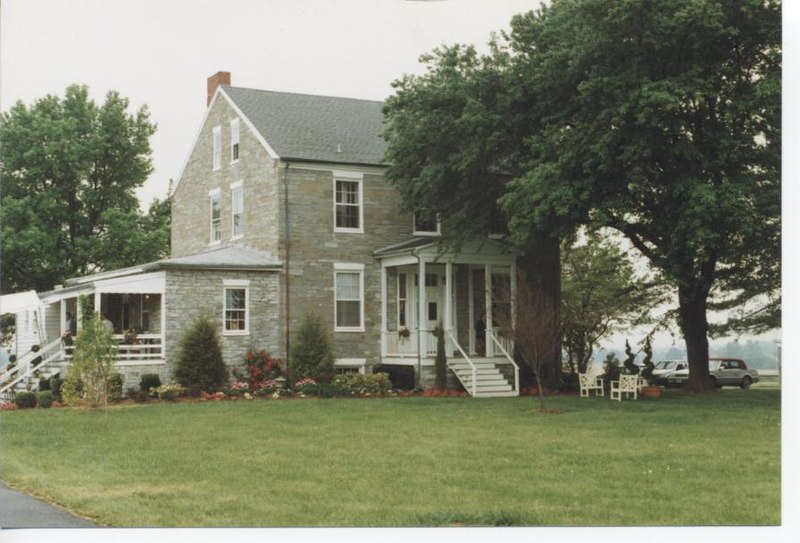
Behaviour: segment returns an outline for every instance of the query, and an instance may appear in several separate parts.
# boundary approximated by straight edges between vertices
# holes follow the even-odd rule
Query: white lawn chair
[[[579,373],[580,397],[590,397],[590,391],[594,390],[596,395],[604,396],[604,390],[603,381],[600,376],[593,376],[586,373]]]
[[[628,398],[632,395],[634,400],[637,399],[638,391],[638,375],[620,375],[619,381],[611,381],[610,395],[611,399],[616,399],[621,402],[622,398],[622,393],[627,394]]]

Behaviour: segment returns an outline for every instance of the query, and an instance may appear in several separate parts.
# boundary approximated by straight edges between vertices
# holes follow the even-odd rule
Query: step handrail
[[[495,335],[493,331],[487,330],[486,333],[492,340],[497,348],[498,347],[500,351],[509,361],[513,365],[515,374],[515,389],[518,395],[520,393],[519,388],[519,367],[503,346],[499,340]]]
[[[453,335],[451,331],[446,332],[448,338],[456,348],[464,359],[469,365],[471,369],[472,379],[472,396],[475,397],[477,392],[477,368],[469,357],[460,345]],[[459,380],[461,380],[457,372],[454,372]],[[450,365],[448,360],[448,366]]]
[[[14,373],[22,373],[0,387],[0,394],[5,393],[13,388],[17,384],[22,381],[29,378],[34,372],[44,367],[53,361],[61,358],[63,355],[62,341],[58,338],[35,353],[33,359],[41,356],[42,360],[38,365],[31,365],[30,360],[27,361],[23,369],[22,363],[9,370],[2,376],[11,375]]]

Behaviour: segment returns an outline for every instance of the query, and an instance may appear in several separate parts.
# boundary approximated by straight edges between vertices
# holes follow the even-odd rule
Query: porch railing
[[[466,353],[453,335],[449,330],[447,333],[447,338],[450,342],[462,356],[463,360],[467,362],[470,368],[471,375],[471,379],[469,383],[464,383],[460,375],[457,371],[452,371],[462,383],[462,385],[468,385],[471,389],[471,395],[475,398],[477,391],[477,368],[473,362]],[[452,359],[448,358],[448,365],[449,366]]]
[[[519,367],[514,360],[512,355],[508,354],[514,352],[513,340],[505,337],[500,337],[493,331],[487,331],[487,339],[490,339],[503,355],[511,364],[514,368],[514,387],[518,394],[519,392]]]
[[[145,361],[163,359],[163,337],[159,334],[139,334],[137,337],[137,343],[132,344],[123,342],[125,341],[124,335],[120,334],[116,334],[112,336],[117,342],[117,362]],[[73,345],[66,349],[68,359],[72,358]]]
[[[383,332],[384,351],[387,355],[403,357],[416,357],[419,349],[418,332],[409,330],[406,335],[401,336],[399,331],[391,331]],[[424,331],[422,339],[423,343],[422,348],[423,352],[426,357],[435,357],[437,350],[437,343],[435,335],[430,331]]]
[[[32,351],[22,356],[12,368],[5,371],[0,377],[0,395],[5,395],[12,391],[17,384],[31,378],[37,370],[42,370],[50,363],[63,359],[63,353],[60,337],[36,352]]]

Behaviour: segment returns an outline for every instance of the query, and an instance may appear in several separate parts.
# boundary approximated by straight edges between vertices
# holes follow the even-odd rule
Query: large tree
[[[512,230],[522,238],[546,222],[612,227],[622,233],[678,291],[679,325],[685,339],[690,370],[689,389],[712,389],[708,371],[708,311],[716,307],[729,309],[749,302],[763,305],[737,325],[773,326],[779,322],[780,210],[780,86],[781,71],[780,2],[766,0],[566,0],[553,2],[551,7],[513,18],[509,45],[521,95],[529,97],[538,120],[536,132],[527,141],[532,155],[526,172],[511,182],[501,204],[511,219]]]
[[[509,93],[509,56],[498,49],[488,56],[479,56],[474,47],[457,45],[438,49],[420,58],[427,70],[421,75],[407,75],[393,83],[395,94],[388,99],[384,111],[388,146],[385,158],[388,165],[386,176],[399,190],[403,210],[442,218],[443,245],[456,250],[466,241],[492,234],[509,233],[497,201],[506,193],[508,180],[523,174],[528,155],[524,140],[530,133],[530,121],[516,111],[515,97]],[[529,232],[530,236],[513,249],[520,251],[521,277],[525,277],[532,307],[519,309],[548,317],[532,330],[526,330],[538,375],[545,384],[552,385],[559,379],[561,366],[558,321],[560,293],[559,250],[560,232],[554,229],[538,228]]]
[[[145,106],[130,115],[128,101],[111,91],[100,106],[91,100],[85,86],[70,86],[62,98],[50,95],[29,106],[19,102],[0,116],[0,175],[2,182],[1,232],[3,290],[48,289],[72,276],[159,258],[165,254],[166,238],[157,232],[163,229],[163,204],[158,201],[149,216],[141,214],[134,190],[142,185],[152,170],[149,139],[155,130]]]

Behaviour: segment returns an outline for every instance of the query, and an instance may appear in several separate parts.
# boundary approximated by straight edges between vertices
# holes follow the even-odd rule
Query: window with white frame
[[[221,239],[221,193],[219,189],[215,189],[209,192],[210,216],[210,243],[218,243]]]
[[[239,158],[239,119],[235,119],[230,122],[231,136],[231,162],[236,162]]]
[[[364,285],[363,272],[364,268],[363,264],[344,264],[336,263],[334,267],[335,331],[364,331],[364,310],[363,301]]]
[[[232,219],[232,239],[234,239],[242,237],[244,232],[244,211],[243,188],[243,183],[241,181],[231,184],[231,197]]]
[[[221,126],[213,127],[212,133],[213,149],[213,171],[219,170],[221,166],[222,146],[222,139]]]
[[[413,220],[413,231],[414,235],[426,235],[433,236],[441,234],[441,227],[440,222],[437,217],[431,218],[426,218],[426,216],[419,211],[414,213]]]
[[[334,203],[334,230],[338,232],[363,232],[362,223],[362,179],[353,177],[334,177],[334,190],[335,194]]]
[[[248,299],[249,281],[245,280],[226,280],[224,283],[224,308],[223,310],[224,334],[229,335],[243,335],[248,333],[249,329],[249,316]]]

